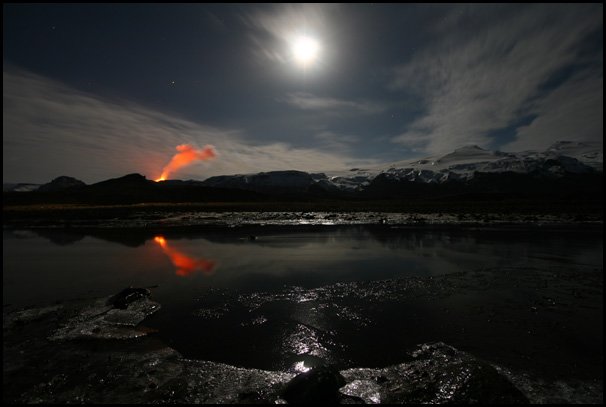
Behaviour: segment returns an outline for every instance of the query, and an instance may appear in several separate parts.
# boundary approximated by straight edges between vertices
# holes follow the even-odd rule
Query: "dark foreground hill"
[[[74,182],[66,188],[43,188],[44,185],[37,190],[29,192],[3,192],[4,205],[35,204],[87,204],[91,205],[126,204],[153,202],[198,202],[221,201],[258,201],[263,197],[256,192],[206,187],[195,181],[171,181],[157,182],[146,179],[142,174],[131,174],[118,178],[112,179],[89,185],[79,182]]]
[[[3,192],[4,206],[27,205],[55,205],[74,204],[91,206],[124,205],[147,203],[162,203],[168,205],[183,203],[197,204],[200,208],[213,207],[207,210],[306,211],[314,210],[345,211],[427,212],[464,212],[601,213],[603,206],[603,174],[598,172],[587,174],[567,174],[557,177],[543,177],[531,174],[506,173],[478,174],[469,181],[454,180],[437,184],[405,180],[381,174],[373,179],[363,190],[339,190],[332,188],[325,188],[318,182],[291,188],[265,186],[262,191],[239,189],[236,184],[231,188],[208,186],[206,182],[173,180],[160,182],[151,181],[139,174],[131,174],[89,185],[73,181],[66,188],[51,188],[28,192]]]

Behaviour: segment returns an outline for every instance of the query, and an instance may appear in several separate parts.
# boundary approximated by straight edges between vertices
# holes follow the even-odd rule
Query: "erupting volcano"
[[[192,146],[188,144],[183,144],[176,147],[178,152],[173,156],[171,160],[163,169],[161,176],[155,181],[158,182],[168,179],[169,175],[183,167],[190,165],[196,161],[203,161],[215,158],[217,154],[213,146],[207,144],[203,149],[197,150]]]

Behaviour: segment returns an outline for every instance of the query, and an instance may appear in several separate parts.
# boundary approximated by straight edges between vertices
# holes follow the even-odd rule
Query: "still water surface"
[[[265,231],[261,228],[242,230],[227,229],[208,233],[159,233],[149,234],[139,231],[94,231],[83,233],[58,230],[3,230],[3,304],[18,306],[42,304],[60,300],[107,295],[128,286],[141,287],[159,285],[156,295],[164,297],[164,293],[207,287],[232,288],[242,290],[265,290],[290,285],[312,288],[341,281],[374,280],[397,278],[434,276],[456,272],[503,266],[512,267],[547,267],[555,264],[586,267],[603,267],[603,243],[601,231],[557,231],[493,229],[438,230],[348,227],[297,230],[289,226]]]
[[[83,232],[64,230],[3,230],[3,303],[5,310],[81,298],[106,297],[126,287],[153,287],[153,299],[162,305],[162,310],[148,321],[168,343],[188,357],[213,360],[243,366],[270,369],[284,369],[328,361],[343,366],[378,366],[401,361],[407,346],[438,339],[496,362],[521,366],[543,365],[544,370],[567,370],[571,363],[579,363],[578,374],[595,375],[602,365],[601,287],[594,288],[583,280],[602,282],[603,240],[601,229],[444,228],[345,227],[311,228],[277,227],[226,228],[195,232],[96,230]],[[347,299],[339,287],[320,300],[315,289],[333,284],[416,278],[420,281],[443,281],[451,288],[448,295],[437,296],[439,289],[427,283],[426,291],[414,297],[395,295],[382,285],[387,300],[382,301],[375,286],[357,299]],[[552,360],[556,354],[565,358],[556,366]]]

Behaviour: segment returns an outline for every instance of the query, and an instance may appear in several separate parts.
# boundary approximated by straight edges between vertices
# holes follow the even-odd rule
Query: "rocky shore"
[[[153,300],[150,289],[128,288],[107,298],[74,301],[3,313],[3,403],[10,403],[313,403],[371,404],[388,403],[466,403],[515,404],[536,403],[600,403],[603,398],[602,382],[588,380],[580,381],[544,380],[494,364],[442,342],[420,344],[407,350],[407,358],[401,363],[378,368],[353,367],[339,368],[330,363],[321,363],[309,369],[301,363],[299,372],[288,369],[277,371],[238,367],[222,363],[188,358],[166,344],[145,321],[162,307]],[[274,301],[307,299],[313,301],[343,298],[350,295],[387,301],[404,296],[414,296],[423,291],[421,282],[410,280],[338,285],[311,290],[291,289],[275,294],[258,293],[238,297],[237,301],[255,310]],[[428,289],[437,296],[454,288],[445,280]],[[213,313],[213,308],[201,304],[201,309]],[[363,322],[350,313],[348,320]]]

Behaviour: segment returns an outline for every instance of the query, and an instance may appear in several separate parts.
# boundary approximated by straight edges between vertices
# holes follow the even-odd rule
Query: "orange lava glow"
[[[155,181],[157,182],[167,180],[170,174],[182,168],[189,165],[196,161],[203,161],[213,159],[217,156],[216,150],[210,145],[206,145],[203,149],[197,150],[192,146],[187,144],[183,144],[176,147],[178,152],[173,156],[171,160],[163,169],[161,176]]]
[[[154,241],[158,243],[164,252],[171,260],[176,269],[176,275],[184,277],[191,275],[198,270],[208,275],[212,274],[216,266],[216,262],[212,260],[208,260],[203,258],[196,258],[188,256],[176,249],[169,246],[164,237],[160,236],[155,236]]]

